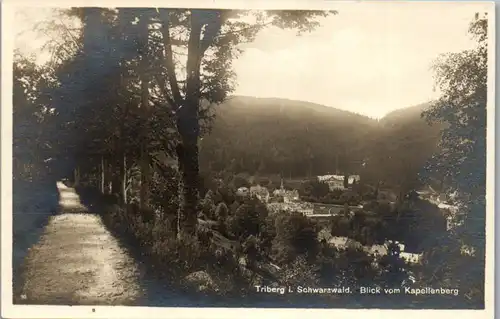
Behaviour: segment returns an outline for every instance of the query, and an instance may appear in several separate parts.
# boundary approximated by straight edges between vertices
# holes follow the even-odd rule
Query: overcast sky
[[[462,51],[474,45],[467,33],[468,26],[478,8],[475,4],[445,3],[382,3],[372,4],[364,2],[341,6],[338,15],[324,19],[322,27],[310,34],[297,38],[294,32],[275,29],[263,31],[258,38],[235,64],[239,83],[238,94],[271,97],[280,97],[303,100],[340,108],[379,118],[392,110],[429,101],[433,98],[433,74],[430,68],[432,61],[441,53]]]
[[[339,5],[339,14],[322,20],[322,26],[313,32],[298,37],[294,31],[271,28],[262,31],[254,43],[247,45],[245,52],[234,64],[239,83],[236,94],[264,97],[278,97],[308,101],[335,107],[378,118],[393,110],[426,102],[437,96],[433,91],[433,74],[430,68],[432,61],[441,53],[462,51],[475,45],[467,33],[469,22],[474,18],[474,13],[481,10],[481,4],[450,2],[358,3]],[[43,9],[37,8],[16,16],[16,20],[25,28],[43,17]],[[17,39],[16,44],[26,52],[36,51],[40,44],[30,34]]]

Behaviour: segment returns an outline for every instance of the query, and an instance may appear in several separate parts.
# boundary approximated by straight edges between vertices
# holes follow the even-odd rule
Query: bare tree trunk
[[[103,195],[105,192],[105,165],[104,156],[101,156],[101,171],[100,186],[100,190]]]
[[[149,126],[148,127],[150,113],[149,106],[149,82],[147,74],[149,65],[148,64],[147,49],[149,20],[146,14],[144,14],[140,17],[139,26],[139,31],[141,39],[144,41],[140,46],[140,50],[142,51],[140,72],[141,84],[141,113],[142,117],[141,136],[141,156],[140,165],[141,175],[140,198],[140,205],[141,211],[145,210],[149,207],[150,201],[150,181],[151,177],[150,164],[150,156],[148,148],[148,144]]]
[[[350,175],[346,174],[344,176],[343,184],[344,188],[348,188],[349,184],[349,176]]]
[[[119,193],[120,203],[126,205],[127,203],[127,168],[126,155],[124,152],[121,156],[119,166]]]
[[[74,187],[76,187],[80,185],[80,168],[78,165],[74,170]]]
[[[126,154],[123,154],[123,166],[122,185],[122,194],[123,202],[125,205],[128,204],[127,189],[127,182],[128,178],[127,173],[127,161]]]
[[[142,135],[141,150],[141,155],[140,166],[141,175],[140,198],[140,204],[141,210],[145,210],[149,207],[150,199],[150,181],[151,177],[150,162],[150,158],[147,145],[147,140],[148,128],[144,123],[142,128],[141,128],[143,136]],[[146,117],[146,112],[144,112]],[[147,121],[147,118],[144,119]]]
[[[178,144],[177,151],[179,166],[180,177],[179,184],[179,195],[180,201],[178,217],[178,228],[182,228],[182,232],[186,234],[194,234],[196,229],[199,200],[199,174],[198,151],[197,138],[190,136],[182,136],[182,144]]]
[[[109,159],[105,161],[105,193],[109,195],[111,195],[113,192],[113,188],[112,183],[113,185],[112,178],[113,178],[112,167],[111,168],[110,163]]]
[[[191,30],[188,43],[188,58],[186,66],[187,75],[186,93],[183,105],[177,112],[177,127],[181,140],[176,149],[179,163],[179,170],[181,177],[179,183],[179,196],[180,200],[179,211],[180,221],[182,228],[181,232],[188,235],[194,235],[196,230],[199,201],[199,176],[198,139],[200,131],[198,118],[199,108],[200,72],[200,66],[201,58],[203,53],[200,41],[202,24],[192,11],[191,20]]]

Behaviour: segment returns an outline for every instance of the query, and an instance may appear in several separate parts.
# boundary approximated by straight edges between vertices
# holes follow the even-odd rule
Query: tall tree
[[[142,10],[138,24],[138,38],[139,40],[138,47],[140,55],[140,68],[139,73],[141,89],[141,100],[140,104],[142,123],[140,130],[141,147],[141,177],[140,200],[141,209],[143,210],[149,207],[150,191],[150,181],[151,177],[150,166],[151,161],[150,158],[148,138],[150,129],[148,124],[150,123],[150,116],[149,79],[150,67],[148,50],[150,17],[147,11]]]
[[[470,32],[478,42],[477,48],[447,55],[438,60],[435,66],[437,83],[442,93],[441,98],[435,103],[431,109],[423,114],[430,121],[438,121],[446,123],[447,127],[442,131],[441,146],[442,151],[434,156],[429,163],[427,171],[431,174],[443,176],[449,190],[457,190],[460,195],[460,203],[463,207],[460,219],[466,222],[463,229],[464,241],[474,245],[478,249],[484,246],[484,236],[477,236],[484,234],[485,220],[486,166],[486,123],[488,50],[487,45],[488,38],[487,34],[488,26],[487,16],[477,15],[470,28]]]
[[[422,114],[430,121],[446,122],[446,128],[442,131],[441,146],[442,151],[434,156],[429,163],[427,170],[428,174],[443,180],[449,191],[458,191],[457,204],[461,207],[453,220],[457,225],[454,235],[458,242],[446,256],[462,255],[464,245],[473,251],[473,258],[464,257],[460,259],[472,261],[460,269],[460,262],[456,260],[444,261],[454,267],[453,276],[460,284],[466,295],[473,294],[476,300],[484,301],[485,233],[486,205],[486,135],[488,60],[488,15],[477,14],[469,29],[478,45],[473,49],[446,55],[437,61],[435,67],[437,83],[442,95],[430,110]]]
[[[278,11],[256,12],[232,10],[201,10],[195,9],[187,10],[159,9],[157,17],[160,24],[161,38],[164,48],[164,63],[163,70],[166,81],[159,75],[157,79],[169,106],[174,111],[179,140],[176,149],[181,177],[179,194],[181,198],[179,210],[182,217],[183,231],[188,234],[194,233],[199,202],[199,155],[198,140],[202,131],[199,120],[207,114],[202,102],[221,103],[233,89],[234,74],[231,68],[232,61],[241,51],[239,44],[253,40],[258,32],[267,26],[273,25],[283,28],[292,28],[302,32],[311,30],[318,26],[317,17],[328,15],[331,12],[299,11]],[[187,53],[186,64],[179,63],[178,57]],[[252,18],[243,20],[244,16]],[[180,80],[181,75],[185,80]]]
[[[13,176],[14,180],[20,179],[24,181],[38,179],[42,176],[47,177],[44,173],[48,173],[49,163],[51,163],[51,148],[55,146],[50,139],[50,131],[43,128],[49,128],[53,125],[54,111],[50,104],[50,100],[46,93],[47,89],[53,85],[53,79],[47,72],[47,68],[42,66],[37,66],[33,60],[16,53],[14,57],[13,70],[13,166],[14,173]]]

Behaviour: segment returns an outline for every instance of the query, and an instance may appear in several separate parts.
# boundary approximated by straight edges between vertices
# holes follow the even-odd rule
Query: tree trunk
[[[119,170],[119,192],[118,192],[120,200],[120,203],[126,205],[127,203],[127,170],[126,155],[124,154],[123,153],[120,159]]]
[[[105,163],[104,158],[105,157],[101,156],[101,171],[100,186],[100,190],[103,195],[105,192]]]
[[[349,184],[349,175],[345,174],[344,177],[343,184],[344,188],[348,188]]]
[[[120,178],[115,175],[114,177],[113,175],[113,179],[111,183],[111,194],[115,195],[119,195],[121,192],[120,190],[121,186],[120,182]]]
[[[147,209],[150,203],[150,181],[151,177],[150,164],[150,158],[149,153],[147,149],[147,139],[144,135],[147,136],[147,132],[143,132],[143,136],[144,138],[141,144],[141,165],[140,169],[141,173],[140,196],[140,205],[141,211]],[[147,130],[147,127],[145,127],[144,130]]]
[[[191,30],[188,42],[188,57],[186,65],[187,79],[185,97],[182,106],[177,111],[177,127],[180,137],[180,142],[176,148],[178,159],[180,176],[179,185],[179,206],[178,219],[180,223],[178,237],[182,234],[191,235],[195,234],[197,223],[197,217],[199,202],[199,176],[198,139],[200,131],[198,116],[199,110],[200,80],[200,63],[204,51],[201,46],[200,40],[202,24],[198,15],[192,12],[191,19]]]
[[[109,159],[105,161],[105,185],[104,183],[105,190],[105,194],[110,195],[112,194],[113,186],[112,178],[113,179],[112,169]]]
[[[74,170],[74,187],[76,187],[80,185],[80,169],[78,165]]]
[[[192,136],[182,136],[182,143],[178,145],[177,150],[178,162],[180,175],[179,186],[179,210],[178,214],[179,224],[178,226],[179,230],[186,234],[194,234],[196,229],[198,208],[199,204],[199,172],[198,151],[197,138]]]
[[[140,208],[142,212],[149,207],[150,201],[150,181],[151,177],[150,166],[150,156],[148,148],[149,122],[150,111],[149,108],[149,101],[148,58],[147,52],[149,19],[145,13],[140,18],[138,27],[140,35],[144,42],[140,44],[139,49],[142,53],[140,70],[141,90],[141,114],[142,118],[141,135],[141,156],[140,165],[141,175],[140,198]]]

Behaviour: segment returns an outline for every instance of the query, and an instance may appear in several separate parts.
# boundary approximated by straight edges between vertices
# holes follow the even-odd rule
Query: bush
[[[236,238],[240,238],[242,239],[252,235],[257,236],[260,232],[265,220],[268,215],[268,211],[266,206],[257,199],[249,199],[238,207],[236,211],[229,227],[229,232],[233,234]]]
[[[333,198],[328,195],[320,199],[315,201],[315,202],[327,204],[338,205],[342,205],[346,203],[346,201],[345,200],[337,199]]]
[[[150,189],[151,195],[151,204],[154,209],[162,214],[176,215],[179,204],[178,189],[178,177],[177,172],[172,169],[167,169],[162,173],[154,172],[151,179]]]
[[[217,203],[222,202],[227,203],[225,204],[229,205],[233,204],[236,200],[236,193],[234,188],[228,186],[222,185],[217,189],[216,196]]]
[[[216,207],[214,199],[214,194],[210,189],[206,194],[204,199],[203,199],[201,203],[202,213],[207,219],[215,219],[215,213]]]
[[[341,218],[336,218],[332,221],[331,234],[332,236],[339,237],[352,237],[352,227],[350,219],[347,217],[339,217]]]
[[[258,185],[260,185],[264,187],[268,187],[272,182],[270,178],[266,177],[255,177],[254,179],[254,183]]]
[[[329,191],[330,191],[329,188],[328,184],[324,182],[320,182],[319,180],[312,180],[302,183],[302,184],[299,190],[299,194],[300,196],[322,198],[328,195]]]
[[[315,266],[307,261],[307,259],[303,256],[298,256],[289,264],[284,267],[280,277],[280,281],[282,285],[287,286],[297,286],[299,285],[305,287],[316,287],[319,282],[318,274]]]
[[[280,263],[286,264],[290,262],[300,255],[306,256],[310,259],[313,259],[316,255],[318,251],[318,242],[317,238],[318,230],[316,224],[310,219],[299,213],[294,213],[287,215],[278,215],[275,222],[276,232],[276,237],[274,238],[272,248],[275,259]]]
[[[248,263],[258,268],[271,260],[283,269],[277,273],[278,279],[266,279],[294,285],[316,285],[320,282],[329,285],[339,284],[354,285],[366,284],[374,280],[387,281],[388,277],[372,266],[374,259],[361,250],[352,248],[340,250],[328,246],[326,242],[318,243],[318,227],[315,222],[299,213],[269,215],[266,205],[255,199],[245,199],[241,202],[235,201],[234,188],[222,185],[216,189],[207,191],[202,202],[202,213],[218,222],[216,229],[225,237],[238,240]],[[177,198],[171,195],[176,191],[177,183],[169,183],[170,191],[164,184],[154,191],[156,205],[160,206],[160,198],[159,194],[163,194],[162,208],[171,207],[174,213],[167,213],[160,218],[151,212],[140,212],[137,205],[130,205],[125,209],[111,211],[105,217],[106,223],[126,237],[132,240],[158,274],[180,289],[193,289],[186,286],[182,279],[193,273],[204,273],[213,282],[218,294],[247,294],[256,277],[254,272],[240,267],[237,253],[214,245],[211,240],[212,232],[200,230],[196,238],[189,237],[179,240],[176,236],[176,224]],[[356,239],[363,244],[373,244],[390,237],[390,228],[395,222],[396,212],[383,203],[373,202],[366,207],[371,210],[358,212],[355,216],[339,216],[332,219],[331,232],[332,236],[343,236]],[[388,272],[397,263],[386,257],[379,266],[381,270]],[[401,207],[397,212],[405,216],[415,218],[407,208]],[[420,217],[433,222],[432,214],[423,212]],[[110,197],[103,197],[103,202],[111,204],[116,199]],[[327,196],[333,201],[337,194],[331,193]],[[160,184],[161,179],[157,178],[155,183]],[[413,229],[408,226],[406,232]],[[401,271],[401,279],[405,272]]]
[[[222,202],[218,204],[215,211],[215,216],[217,220],[221,221],[225,221],[229,215],[229,210],[226,204]]]
[[[231,187],[237,189],[243,187],[249,187],[251,186],[249,180],[244,176],[240,174],[234,176],[230,184]]]

